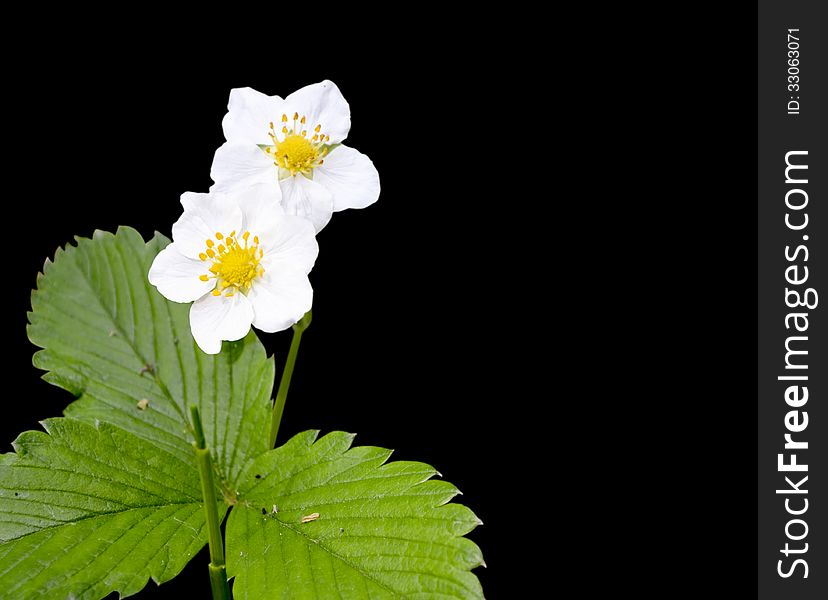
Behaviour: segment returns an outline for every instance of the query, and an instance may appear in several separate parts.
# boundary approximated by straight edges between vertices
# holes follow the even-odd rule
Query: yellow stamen
[[[298,126],[308,123],[307,115],[300,116],[296,111],[293,118],[293,126],[289,128],[286,124],[289,120],[286,114],[281,115],[283,126],[281,130],[284,137],[280,142],[272,127],[268,135],[272,138],[273,145],[264,148],[265,153],[272,157],[274,165],[284,171],[280,174],[281,178],[301,173],[310,177],[314,168],[320,165],[320,160],[329,149],[325,144],[330,141],[330,137],[321,132],[322,124],[318,123],[313,126],[313,138],[308,139],[308,130]]]
[[[282,165],[293,173],[301,172],[306,173],[311,171],[317,160],[319,155],[318,149],[309,141],[300,135],[292,134],[286,136],[282,142],[278,143],[276,150],[276,159],[278,164]]]
[[[226,291],[225,297],[231,297],[238,291],[247,292],[251,287],[255,279],[262,276],[264,272],[260,262],[263,257],[263,251],[259,246],[259,239],[254,235],[254,245],[247,244],[251,232],[243,231],[244,246],[240,246],[235,237],[236,231],[232,230],[231,235],[225,237],[220,232],[216,232],[216,237],[225,242],[217,245],[216,250],[208,247],[205,252],[205,260],[208,256],[213,261],[208,270],[211,275],[200,275],[199,280],[208,281],[212,278],[216,279],[216,287],[211,293],[215,296],[220,296],[222,292]],[[207,240],[207,245],[212,246],[211,240]]]

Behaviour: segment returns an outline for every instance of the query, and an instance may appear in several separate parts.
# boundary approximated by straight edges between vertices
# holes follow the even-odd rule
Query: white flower
[[[313,292],[308,277],[318,254],[314,228],[307,220],[291,215],[285,215],[278,205],[266,199],[260,186],[235,195],[219,193],[202,194],[187,192],[180,198],[185,211],[172,228],[173,241],[157,255],[148,273],[149,280],[167,299],[180,303],[193,302],[190,311],[190,327],[195,340],[204,353],[213,354],[221,352],[222,340],[238,340],[245,336],[252,325],[266,332],[283,330],[294,324],[311,308]]]
[[[232,89],[227,111],[222,123],[226,141],[216,152],[211,170],[214,191],[235,191],[257,185],[266,185],[274,189],[274,201],[280,187],[282,206],[287,214],[293,214],[309,219],[318,232],[328,223],[333,212],[349,208],[363,208],[377,201],[380,191],[379,176],[371,160],[359,152],[342,144],[350,128],[350,108],[336,85],[329,80],[302,88],[283,99],[278,96],[268,96],[250,88]]]

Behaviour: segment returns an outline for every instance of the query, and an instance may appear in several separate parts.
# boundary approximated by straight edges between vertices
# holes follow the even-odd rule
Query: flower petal
[[[182,195],[182,203],[185,207],[184,213],[172,227],[173,239],[179,252],[190,258],[197,259],[199,253],[204,252],[206,247],[206,240],[214,237],[217,231],[227,235],[232,231],[241,229],[242,219],[241,210],[233,200],[219,193],[186,195],[186,199]]]
[[[241,231],[250,231],[254,233],[262,231],[262,224],[285,214],[281,204],[282,196],[281,188],[276,180],[276,185],[270,184],[259,184],[236,192],[232,196],[242,212],[242,226]]]
[[[280,215],[261,221],[258,231],[264,253],[262,264],[266,271],[273,268],[278,264],[284,264],[308,273],[312,270],[319,252],[319,247],[315,237],[315,228],[309,220],[293,215]]]
[[[184,192],[180,198],[180,202],[185,211],[189,211],[196,210],[196,206],[201,202],[207,200],[210,194],[208,193]]]
[[[268,96],[251,88],[250,87],[231,89],[228,105],[228,112],[223,119],[222,126],[226,140],[234,142],[247,142],[253,144],[268,144],[273,143],[268,135],[270,122],[277,124],[279,119],[284,112],[283,107],[284,100],[278,96]]]
[[[233,190],[264,183],[269,183],[278,186],[278,169],[262,150],[255,144],[244,142],[225,142],[215,153],[210,174],[215,184],[210,190]]]
[[[324,160],[324,164],[314,170],[314,181],[326,187],[333,195],[333,208],[334,212],[350,208],[364,208],[377,201],[380,191],[379,175],[371,160],[365,155],[352,148],[343,145],[334,149]]]
[[[253,318],[253,309],[249,300],[245,295],[238,292],[229,297],[223,294],[219,296],[208,294],[192,304],[190,311],[190,323],[192,334],[200,348],[207,354],[218,354],[221,350],[222,340],[234,341],[240,339],[246,335],[250,328]]]
[[[203,274],[208,274],[208,270],[204,262],[185,257],[178,250],[174,242],[162,250],[154,260],[148,274],[149,282],[156,287],[164,297],[174,302],[184,303],[194,301],[206,294],[215,286],[215,280],[203,281],[198,278]]]
[[[309,85],[294,92],[286,98],[280,114],[287,114],[290,120],[296,112],[300,116],[307,116],[306,130],[312,133],[317,124],[321,126],[321,133],[328,135],[331,143],[338,143],[346,138],[350,128],[350,108],[337,86],[328,79],[320,83]]]
[[[312,307],[313,290],[305,272],[285,264],[280,264],[264,272],[266,273],[256,281],[248,294],[254,313],[253,325],[262,331],[273,332],[284,330],[300,320]]]
[[[269,196],[258,191],[262,186],[247,189],[236,197],[243,214],[243,223],[242,230],[259,237],[261,248],[264,252],[263,267],[274,261],[283,261],[291,264],[307,273],[312,269],[318,254],[318,245],[315,238],[315,228],[309,220],[293,215],[285,215],[281,204],[275,204]]]
[[[297,175],[281,180],[282,200],[282,206],[286,214],[296,215],[311,221],[318,233],[329,221],[333,211],[333,196],[325,187],[301,175]]]

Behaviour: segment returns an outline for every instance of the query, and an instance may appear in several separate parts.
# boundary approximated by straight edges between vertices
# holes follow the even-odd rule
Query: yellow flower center
[[[300,173],[310,177],[314,168],[324,163],[324,157],[328,154],[330,137],[321,132],[321,124],[317,124],[314,128],[312,137],[308,137],[308,131],[304,128],[308,119],[304,115],[300,117],[298,113],[294,113],[292,126],[288,128],[289,120],[286,114],[281,115],[283,140],[279,141],[273,122],[269,124],[270,128],[269,135],[274,145],[263,147],[264,152],[273,158],[274,165],[280,169],[280,174],[282,178]]]
[[[310,141],[300,135],[292,134],[288,134],[282,142],[277,144],[275,150],[275,162],[276,164],[292,171],[305,172],[312,169],[319,155],[318,149],[312,145]]]
[[[225,296],[230,297],[239,290],[244,293],[249,290],[256,279],[264,274],[264,269],[260,264],[263,254],[258,237],[254,235],[250,244],[250,232],[244,232],[241,237],[241,243],[236,239],[234,230],[228,236],[216,231],[215,240],[207,238],[205,251],[199,254],[200,260],[211,263],[208,268],[209,274],[203,274],[199,276],[201,281],[216,280],[216,287],[212,292],[213,296],[218,296],[227,289]]]

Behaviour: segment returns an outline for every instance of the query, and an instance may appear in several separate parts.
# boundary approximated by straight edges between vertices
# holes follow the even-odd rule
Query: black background
[[[23,381],[2,422],[5,443],[44,417],[58,415],[70,398],[37,378],[24,328],[29,292],[44,258],[73,236],[128,223],[147,236],[157,229],[167,234],[179,213],[179,193],[207,190],[213,152],[223,140],[220,125],[230,87],[247,86],[280,96],[325,77],[337,82],[352,107],[352,127],[347,143],[370,156],[381,174],[381,200],[365,210],[339,212],[319,236],[321,255],[313,272],[314,321],[303,342],[280,436],[312,428],[358,432],[357,443],[394,447],[396,458],[429,461],[466,494],[461,499],[486,523],[469,536],[481,545],[489,569],[477,569],[488,600],[556,597],[564,582],[586,596],[607,584],[612,590],[672,595],[673,590],[751,595],[755,587],[755,369],[756,209],[755,14],[753,7],[738,15],[691,13],[644,15],[624,10],[553,22],[509,9],[475,24],[438,12],[408,24],[417,34],[397,37],[394,27],[348,34],[341,40],[289,44],[277,23],[261,18],[259,44],[227,36],[231,27],[190,31],[173,43],[150,28],[135,37],[100,33],[88,47],[75,38],[42,60],[9,61],[5,144],[14,150],[5,175],[21,189],[4,200],[31,207],[30,220],[3,233],[16,258],[5,263],[3,328],[14,350],[5,367]],[[206,557],[203,553],[175,580],[138,597],[207,596]],[[287,333],[262,336],[280,368],[291,337]]]
[[[493,599],[504,582],[503,565],[512,559],[506,533],[521,506],[508,506],[506,486],[524,489],[508,459],[513,428],[526,428],[534,419],[530,399],[519,393],[530,349],[517,343],[535,307],[525,266],[533,257],[531,230],[539,225],[531,216],[538,204],[553,202],[547,190],[529,198],[503,196],[511,187],[511,160],[529,167],[539,158],[512,146],[513,139],[545,126],[519,102],[491,104],[493,93],[477,76],[450,63],[429,71],[414,61],[399,63],[399,72],[391,73],[378,55],[343,52],[295,69],[275,69],[260,56],[224,57],[221,48],[181,48],[167,56],[128,54],[114,68],[104,67],[97,51],[74,51],[37,63],[38,79],[21,70],[11,89],[15,102],[7,142],[16,149],[7,175],[25,191],[5,199],[29,207],[32,221],[6,231],[4,245],[15,253],[6,270],[6,297],[13,300],[2,321],[13,348],[5,369],[23,381],[21,395],[1,421],[4,451],[20,431],[36,427],[39,419],[59,415],[71,397],[37,378],[25,329],[30,290],[45,258],[76,236],[130,224],[148,238],[156,229],[167,235],[181,212],[178,196],[185,191],[207,191],[212,154],[223,141],[221,126],[230,88],[248,86],[283,97],[299,87],[328,78],[337,83],[351,106],[353,126],[347,142],[373,159],[382,179],[380,202],[364,210],[340,212],[318,237],[321,253],[311,277],[315,292],[313,322],[303,341],[279,438],[308,429],[357,431],[359,443],[396,448],[395,458],[429,462],[465,493],[462,498],[486,524],[471,536],[482,546],[494,577],[479,569],[483,584]],[[207,590],[206,556],[197,557],[178,580],[163,587],[161,597],[172,597],[184,590]],[[291,336],[287,333],[260,336],[281,369]]]

